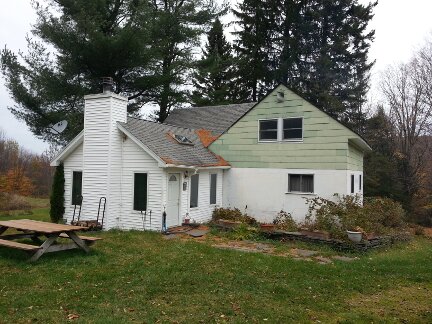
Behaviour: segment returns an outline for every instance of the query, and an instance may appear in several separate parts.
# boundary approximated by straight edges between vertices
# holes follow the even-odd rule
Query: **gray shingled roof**
[[[196,107],[192,108],[182,108],[173,110],[165,121],[165,123],[182,127],[194,129],[204,129],[213,131],[215,135],[219,135],[225,132],[229,128],[241,117],[257,103],[245,103],[243,104],[234,104],[219,106]]]
[[[118,123],[122,126],[152,151],[156,155],[169,164],[193,166],[214,166],[221,165],[221,159],[219,158],[203,145],[195,130],[181,127],[133,118],[128,118],[127,123]],[[194,145],[187,145],[179,143],[168,134],[176,134],[185,136],[192,141]]]

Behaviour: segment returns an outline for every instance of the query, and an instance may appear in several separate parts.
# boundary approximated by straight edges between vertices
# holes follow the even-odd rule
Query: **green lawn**
[[[370,322],[432,322],[432,241],[421,237],[388,250],[381,250],[359,256],[359,260],[349,263],[337,261],[326,265],[284,257],[217,249],[205,242],[201,243],[190,240],[167,240],[157,233],[112,231],[93,235],[101,235],[104,239],[95,245],[89,255],[76,251],[45,255],[35,264],[27,264],[25,254],[0,247],[0,323],[23,322],[59,323],[79,315],[75,322],[115,323],[132,321],[149,323],[156,322],[192,323],[223,322],[235,323],[252,322],[342,322],[347,323]],[[46,209],[38,209],[31,215],[17,215],[13,217],[48,219]]]

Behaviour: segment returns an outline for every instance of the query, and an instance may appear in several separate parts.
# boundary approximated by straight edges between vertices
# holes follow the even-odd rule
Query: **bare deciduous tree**
[[[410,62],[390,67],[383,73],[381,83],[381,89],[384,96],[391,120],[396,131],[396,135],[395,142],[397,149],[394,156],[399,160],[401,177],[410,201],[419,190],[422,184],[422,177],[428,172],[425,172],[426,162],[426,154],[430,148],[428,138],[431,134],[432,118],[432,42],[429,42],[426,46],[416,53]]]

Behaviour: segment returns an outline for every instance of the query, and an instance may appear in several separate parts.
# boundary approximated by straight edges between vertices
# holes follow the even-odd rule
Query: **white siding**
[[[117,121],[125,122],[127,112],[126,108],[127,100],[111,93],[104,94],[85,96],[84,142],[83,151],[83,204],[82,219],[96,219],[98,210],[99,199],[102,197],[107,197],[107,207],[105,215],[105,227],[108,229],[116,226],[116,218],[121,210],[120,190],[121,164],[121,146],[122,136],[116,125]]]
[[[121,186],[122,190],[121,199],[122,203],[121,212],[116,218],[116,227],[123,229],[128,229],[151,230],[149,229],[160,231],[162,227],[162,214],[166,199],[165,191],[166,187],[166,173],[159,167],[157,162],[148,154],[131,140],[128,137],[123,143],[122,147],[123,157],[122,180]],[[148,214],[151,210],[151,227],[150,224],[150,215],[147,214],[145,226],[143,226],[143,218],[140,212],[133,210],[133,201],[134,173],[148,173],[148,195],[147,208]]]
[[[312,198],[318,196],[328,199],[334,199],[334,194],[337,193],[345,195],[348,194],[347,175],[347,170],[279,169],[255,168],[234,168],[225,171],[224,194],[223,207],[236,207],[254,217],[261,222],[271,222],[279,211],[283,210],[292,214],[293,218],[297,221],[303,221],[308,209],[305,198]],[[303,174],[314,174],[314,190],[316,195],[306,194],[288,193],[288,173]]]
[[[81,144],[70,154],[64,162],[65,191],[64,195],[65,197],[65,212],[64,217],[68,223],[72,220],[73,212],[74,207],[71,202],[72,198],[72,177],[73,171],[82,171],[83,167],[83,161],[82,163],[83,153],[83,145]],[[76,215],[78,217],[79,206],[77,206]]]
[[[199,176],[198,204],[198,207],[194,208],[189,208],[190,194],[190,176],[188,179],[188,191],[182,191],[182,220],[188,212],[191,220],[196,222],[201,223],[207,222],[211,220],[212,213],[215,207],[219,207],[222,206],[222,198],[223,178],[223,174],[221,170],[207,170],[198,172]],[[215,173],[217,174],[217,188],[216,205],[210,205],[210,174]]]

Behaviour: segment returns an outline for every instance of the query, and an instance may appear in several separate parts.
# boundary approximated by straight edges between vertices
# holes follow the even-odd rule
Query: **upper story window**
[[[293,118],[282,118],[263,120],[259,120],[259,141],[262,142],[290,141],[303,141],[303,117],[295,117]]]
[[[277,141],[278,139],[278,119],[274,119],[270,120],[261,120],[259,123],[259,137],[260,141]]]
[[[303,138],[303,118],[289,118],[283,120],[283,139],[286,140],[302,140]]]

